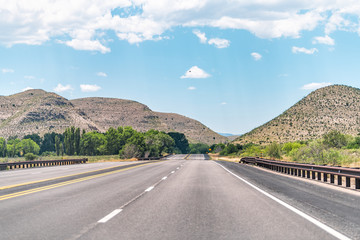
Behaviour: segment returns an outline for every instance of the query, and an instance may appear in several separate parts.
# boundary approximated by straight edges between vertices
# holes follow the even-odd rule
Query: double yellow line
[[[35,188],[10,194],[0,196],[0,201],[8,199],[26,195],[33,193],[39,192],[55,188],[68,185],[75,183],[81,182],[92,179],[117,173],[127,170],[151,164],[153,163],[147,163],[145,164],[139,165],[126,168],[109,172],[94,175],[80,178],[54,184],[42,187]],[[43,180],[35,182],[21,184],[17,185],[7,186],[0,189],[7,189],[16,186],[28,185],[33,183],[37,183],[42,182],[50,180],[48,179],[47,180]],[[57,179],[72,176],[79,175],[81,174],[76,174],[72,175],[67,176],[50,179],[51,180],[53,180]],[[92,172],[99,171],[101,170],[96,170],[94,171],[89,171]],[[115,167],[110,167],[113,168]],[[103,170],[105,169],[100,169]],[[83,174],[85,173],[80,173]]]

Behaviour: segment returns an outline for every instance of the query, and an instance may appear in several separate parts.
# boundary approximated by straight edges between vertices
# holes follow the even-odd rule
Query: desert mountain
[[[201,142],[211,144],[221,142],[225,142],[227,139],[211,130],[207,127],[199,122],[190,118],[185,117],[181,115],[172,113],[164,113],[154,112],[145,105],[134,101],[110,98],[83,98],[70,101],[78,108],[82,110],[89,118],[93,120],[96,125],[101,126],[106,129],[110,127],[125,126],[130,126],[139,131],[145,131],[151,129],[155,129],[167,132],[174,131],[184,133],[191,142]]]
[[[42,135],[51,131],[62,133],[68,126],[76,126],[87,131],[96,130],[102,132],[106,131],[109,127],[130,126],[137,130],[144,131],[154,128],[163,131],[176,131],[184,133],[192,142],[202,142],[210,144],[225,141],[225,138],[217,134],[199,122],[195,120],[176,114],[170,113],[159,113],[151,111],[147,106],[134,101],[108,98],[88,98],[73,100],[70,101],[54,93],[47,92],[42,90],[29,90],[21,93],[8,96],[0,96],[0,136],[5,138],[16,135],[20,137],[27,134],[36,133]]]
[[[314,139],[318,138],[331,130],[337,130],[346,134],[357,135],[360,131],[360,89],[342,85],[334,85],[315,90],[279,116],[263,125],[236,139],[235,142],[242,143],[252,142],[255,143],[269,143],[274,141],[282,143],[290,141]]]

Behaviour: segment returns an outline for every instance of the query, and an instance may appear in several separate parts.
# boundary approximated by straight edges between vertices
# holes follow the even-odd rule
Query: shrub
[[[30,161],[36,159],[37,157],[38,156],[32,153],[28,153],[24,155],[26,160]]]
[[[281,150],[280,145],[275,142],[274,142],[269,145],[268,145],[266,149],[267,155],[273,158],[277,158],[280,159],[281,157]]]
[[[323,143],[330,148],[341,148],[347,145],[347,143],[346,138],[344,134],[342,134],[338,131],[333,130],[323,136]]]
[[[288,156],[289,156],[292,151],[294,151],[299,148],[303,146],[304,145],[298,142],[289,142],[284,144],[281,150]]]

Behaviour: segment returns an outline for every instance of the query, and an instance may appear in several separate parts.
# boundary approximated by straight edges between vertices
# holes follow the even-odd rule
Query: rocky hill
[[[72,100],[70,101],[54,93],[50,93],[42,90],[29,90],[21,93],[8,96],[0,96],[0,136],[5,138],[16,135],[21,137],[27,134],[36,133],[42,135],[51,131],[62,133],[68,126],[76,126],[87,131],[94,130],[102,132],[106,131],[109,127],[130,126],[141,131],[145,131],[152,128],[167,132],[172,131],[182,132],[193,142],[215,143],[227,141],[225,138],[217,134],[199,122],[195,120],[176,114],[170,113],[162,113],[154,112],[145,105],[139,103],[134,101],[108,98],[87,98]]]
[[[341,85],[333,85],[316,90],[311,93],[279,116],[263,125],[236,139],[235,142],[240,143],[245,143],[250,142],[257,143],[284,142],[300,140],[316,139],[320,137],[331,130],[337,130],[345,134],[357,135],[360,131],[360,89]]]

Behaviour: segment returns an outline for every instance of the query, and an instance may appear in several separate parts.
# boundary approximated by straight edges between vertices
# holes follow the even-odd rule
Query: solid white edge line
[[[123,210],[121,209],[117,209],[115,210],[97,222],[100,223],[105,223],[115,216]]]
[[[251,183],[235,174],[223,166],[215,162],[215,163],[234,176],[245,183],[261,193],[265,195],[285,207],[304,218],[330,234],[335,237],[342,240],[352,240],[339,232],[324,224],[310,216],[305,213],[286,203],[272,195],[259,188]]]
[[[155,186],[153,186],[152,186],[148,188],[144,191],[147,192],[151,191],[154,187]]]

